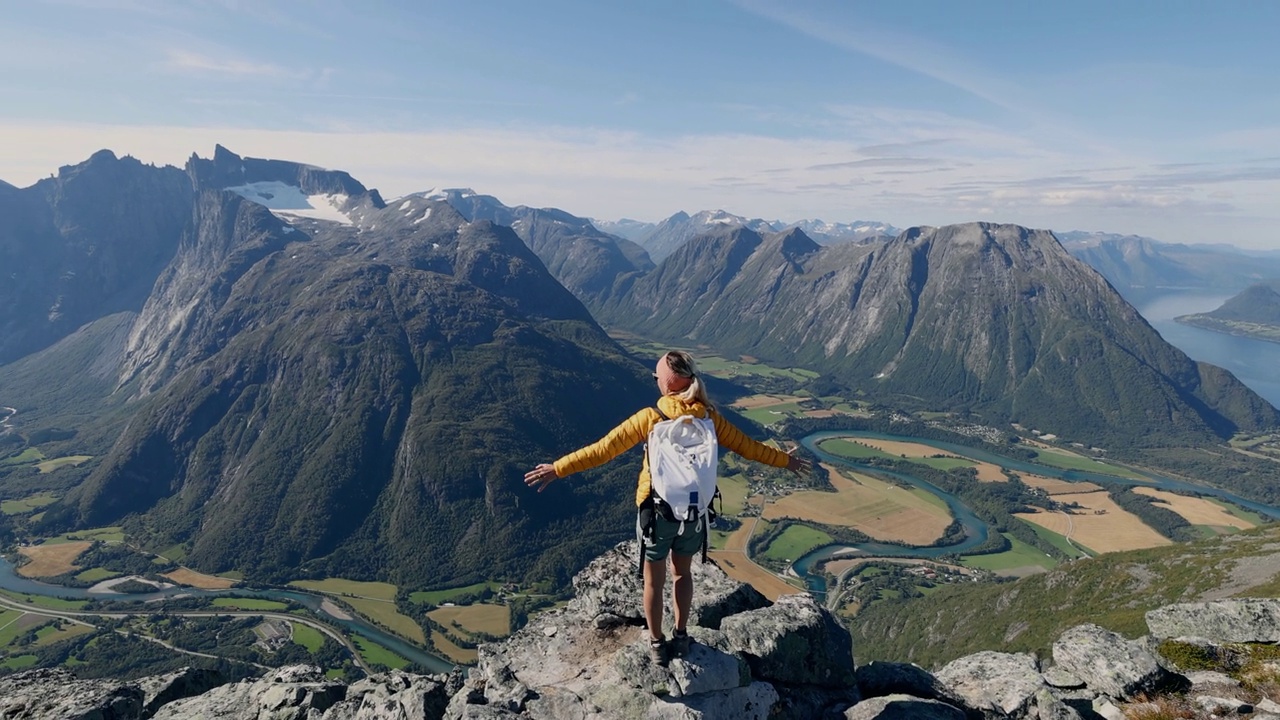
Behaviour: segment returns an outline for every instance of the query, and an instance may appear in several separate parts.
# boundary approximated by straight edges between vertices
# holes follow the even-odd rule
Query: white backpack
[[[700,520],[706,515],[716,491],[717,480],[718,444],[715,428],[711,418],[698,418],[686,415],[658,422],[650,432],[646,447],[652,492],[671,507],[674,517],[682,522]]]

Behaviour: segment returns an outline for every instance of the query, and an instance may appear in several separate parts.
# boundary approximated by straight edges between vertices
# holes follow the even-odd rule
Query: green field
[[[39,661],[37,655],[18,655],[20,656],[9,657],[0,663],[0,667],[15,670],[19,670],[31,667]]]
[[[961,558],[961,564],[967,567],[983,569],[998,573],[1012,569],[1036,566],[1046,569],[1051,569],[1057,566],[1057,562],[1041,551],[1027,544],[1008,534],[1002,533],[1011,543],[1011,549],[1002,553],[968,556]]]
[[[43,616],[19,612],[16,616],[8,620],[0,632],[0,648],[6,647],[18,637],[25,633],[30,629],[50,619]]]
[[[76,575],[76,579],[88,582],[97,582],[108,579],[119,577],[121,573],[108,570],[104,568],[90,568]]]
[[[89,603],[85,600],[68,600],[60,598],[24,594],[0,589],[0,594],[21,603],[52,610],[81,610]]]
[[[295,622],[291,622],[292,630],[292,641],[303,647],[310,652],[315,653],[323,646],[325,637],[319,630],[304,624]]]
[[[1035,523],[1027,522],[1019,519],[1018,521],[1029,527],[1042,539],[1051,544],[1066,554],[1070,557],[1088,557],[1088,554],[1068,542],[1065,536],[1047,529]]]
[[[301,580],[288,583],[291,586],[319,592],[347,596],[370,598],[389,601],[394,601],[397,590],[396,586],[389,583],[357,581],[338,578],[329,578],[322,580]]]
[[[792,417],[803,417],[806,411],[796,401],[747,410],[739,410],[740,414],[762,425],[768,425]]]
[[[35,646],[51,645],[60,641],[81,635],[95,632],[95,628],[75,623],[67,623],[62,630],[51,624],[37,631],[37,640]]]
[[[0,513],[7,515],[13,515],[24,514],[57,501],[57,497],[50,493],[46,493],[35,494],[19,500],[11,500],[0,502]]]
[[[247,598],[229,597],[227,598],[216,598],[210,604],[215,607],[232,608],[248,611],[285,611],[288,607],[287,603],[259,598]]]
[[[1101,462],[1080,455],[1062,453],[1045,450],[1039,450],[1033,462],[1055,468],[1080,470],[1139,480],[1147,480],[1149,479],[1127,468]]]
[[[1262,515],[1233,504],[1229,502],[1217,499],[1211,496],[1204,496],[1205,499],[1223,508],[1230,514],[1259,526],[1267,524],[1270,520]]]
[[[824,532],[803,525],[793,524],[785,529],[777,538],[772,541],[762,554],[765,557],[781,561],[788,561],[797,559],[814,549],[834,542],[833,538]]]
[[[176,544],[157,553],[159,556],[176,563],[181,563],[186,557],[186,550],[184,544]]]
[[[739,474],[731,478],[718,478],[718,487],[721,493],[721,498],[723,514],[729,517],[736,517],[742,513],[746,505],[747,493],[749,489],[745,476]],[[718,504],[716,512],[721,512],[721,508]]]
[[[84,541],[123,542],[125,537],[120,525],[100,528],[76,531],[46,539],[45,544],[58,544],[70,542]]]
[[[395,669],[401,669],[410,664],[408,660],[400,656],[357,633],[353,633],[350,637],[357,647],[366,662],[372,665],[378,664]]]
[[[441,590],[427,591],[418,591],[410,594],[410,601],[416,604],[429,604],[438,606],[446,602],[454,602],[456,598],[468,595],[475,595],[487,588],[494,591],[500,590],[501,584],[494,582],[482,582],[466,586]]]
[[[77,456],[66,456],[47,460],[37,463],[36,466],[41,473],[49,473],[67,465],[77,466],[92,459],[92,456],[75,455]]]
[[[46,459],[39,449],[33,447],[25,449],[22,453],[15,456],[3,459],[0,459],[0,467],[27,464],[36,462]]]

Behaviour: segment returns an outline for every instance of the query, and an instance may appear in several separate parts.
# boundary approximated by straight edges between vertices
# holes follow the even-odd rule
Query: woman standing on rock
[[[604,464],[638,444],[646,441],[655,425],[663,420],[687,416],[711,419],[718,444],[749,459],[802,474],[811,470],[809,461],[755,441],[721,416],[711,404],[693,358],[683,351],[669,351],[659,359],[653,375],[661,395],[656,408],[648,407],[640,410],[612,430],[601,440],[562,457],[550,464],[541,464],[525,475],[525,483],[541,492],[554,480]],[[643,600],[651,656],[662,665],[671,655],[684,656],[689,646],[687,627],[693,596],[692,559],[702,547],[707,530],[705,522],[683,522],[676,518],[664,515],[665,503],[654,503],[647,455],[640,473],[636,496],[638,510],[637,535],[644,549],[643,568],[644,583]],[[668,553],[673,567],[673,601],[675,624],[672,641],[668,644],[662,629],[664,588]]]

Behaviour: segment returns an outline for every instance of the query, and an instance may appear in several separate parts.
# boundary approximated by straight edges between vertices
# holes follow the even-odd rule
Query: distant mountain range
[[[812,239],[821,244],[835,244],[845,242],[861,242],[895,236],[901,231],[883,222],[859,221],[851,223],[831,223],[812,219],[789,223],[759,219],[750,219],[721,210],[700,212],[690,215],[681,211],[658,223],[646,223],[626,219],[615,222],[591,220],[594,225],[604,231],[634,241],[644,248],[655,262],[660,262],[689,239],[721,227],[742,226],[757,232],[774,232],[794,228],[800,228]]]
[[[1175,290],[1200,290],[1227,293],[1236,292],[1256,282],[1280,277],[1280,253],[1242,250],[1227,244],[1209,244],[1191,245],[1161,242],[1140,236],[1073,231],[1057,233],[1064,247],[1071,253],[1097,270],[1127,298],[1136,303],[1153,296]]]

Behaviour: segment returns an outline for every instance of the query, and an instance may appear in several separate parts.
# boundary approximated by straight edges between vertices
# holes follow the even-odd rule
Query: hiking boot
[[[649,638],[648,641],[649,654],[652,661],[657,665],[661,667],[666,667],[670,659],[670,649],[665,638]]]
[[[691,640],[686,630],[675,630],[670,644],[671,648],[671,652],[674,657],[681,658],[685,657],[689,652]]]

